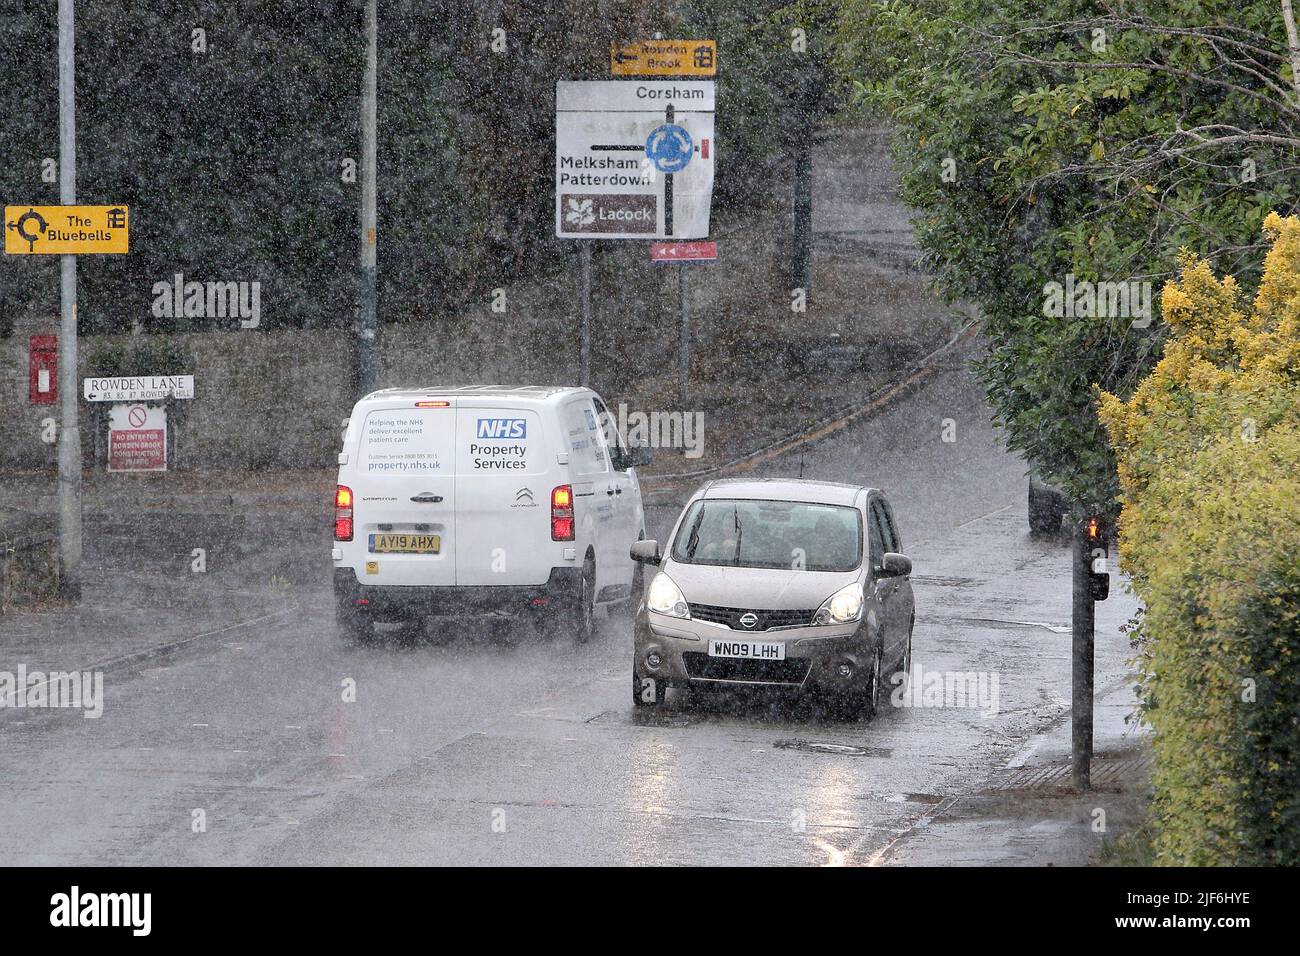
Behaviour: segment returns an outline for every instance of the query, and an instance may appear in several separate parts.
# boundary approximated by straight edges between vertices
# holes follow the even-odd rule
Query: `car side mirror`
[[[881,577],[905,577],[911,574],[912,568],[912,561],[904,554],[893,552],[887,552],[882,557],[879,573]]]
[[[659,565],[662,559],[657,541],[653,539],[636,541],[631,547],[629,553],[631,560],[637,563]]]

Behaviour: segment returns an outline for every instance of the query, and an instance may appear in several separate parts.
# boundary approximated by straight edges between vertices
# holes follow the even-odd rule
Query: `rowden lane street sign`
[[[65,254],[126,254],[129,250],[129,207],[124,205],[100,206],[5,206],[5,253],[13,255]]]
[[[707,239],[716,150],[714,135],[715,85],[712,81],[627,80],[623,81],[559,81],[556,93],[556,236],[563,238],[634,239]]]

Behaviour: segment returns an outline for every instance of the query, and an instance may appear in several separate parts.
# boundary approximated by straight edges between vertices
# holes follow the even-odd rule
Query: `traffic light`
[[[1089,594],[1093,601],[1101,601],[1108,598],[1110,578],[1109,571],[1109,553],[1108,536],[1100,517],[1093,515],[1084,520],[1089,564],[1088,573]]]

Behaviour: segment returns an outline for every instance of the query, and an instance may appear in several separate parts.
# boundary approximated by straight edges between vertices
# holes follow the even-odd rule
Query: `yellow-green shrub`
[[[1119,458],[1123,510],[1120,525],[1120,558],[1146,608],[1138,629],[1144,717],[1154,729],[1156,861],[1177,864],[1300,864],[1300,219],[1271,214],[1264,224],[1272,245],[1254,302],[1247,301],[1232,278],[1216,279],[1206,261],[1184,253],[1179,278],[1163,289],[1162,313],[1171,331],[1161,360],[1127,402],[1102,392],[1101,414]]]

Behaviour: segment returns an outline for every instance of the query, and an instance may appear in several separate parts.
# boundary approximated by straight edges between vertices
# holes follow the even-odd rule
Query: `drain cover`
[[[773,746],[777,748],[812,753],[851,756],[861,756],[888,757],[892,751],[886,749],[861,747],[862,746],[810,741],[799,739],[776,741]]]
[[[1072,786],[1070,765],[1066,762],[1047,765],[1020,767],[1009,773],[996,775],[985,789],[985,793],[1019,790],[1041,790],[1068,789]],[[1149,775],[1152,762],[1151,750],[1145,748],[1141,750],[1094,756],[1091,766],[1090,780],[1094,787],[1115,786],[1126,780]]]

